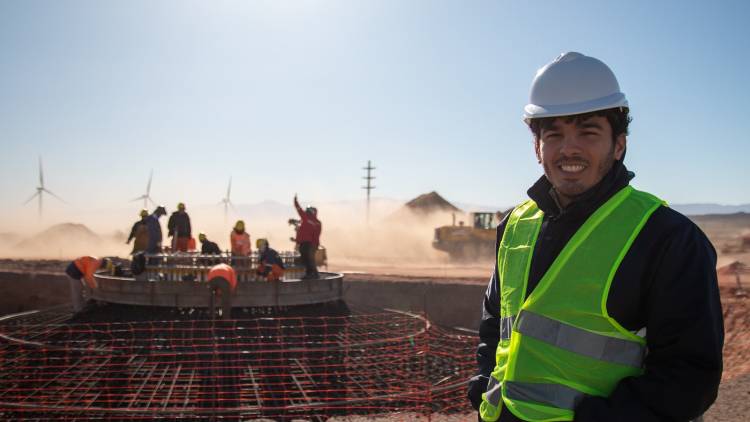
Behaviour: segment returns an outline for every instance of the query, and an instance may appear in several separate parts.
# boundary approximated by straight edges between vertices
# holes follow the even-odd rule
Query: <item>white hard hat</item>
[[[531,86],[529,103],[524,108],[524,120],[539,118],[572,115],[619,107],[629,107],[625,96],[621,91],[615,75],[606,64],[599,60],[576,52],[568,52],[560,55],[553,61],[538,70]]]

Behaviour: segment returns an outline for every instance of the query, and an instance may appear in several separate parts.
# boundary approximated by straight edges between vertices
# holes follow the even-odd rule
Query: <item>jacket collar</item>
[[[527,190],[527,194],[547,216],[553,219],[564,217],[574,219],[581,219],[586,218],[594,211],[616,193],[628,185],[630,180],[634,177],[634,173],[628,171],[621,160],[616,160],[610,170],[599,183],[579,196],[564,209],[560,206],[551,184],[545,176],[541,176],[533,186]]]

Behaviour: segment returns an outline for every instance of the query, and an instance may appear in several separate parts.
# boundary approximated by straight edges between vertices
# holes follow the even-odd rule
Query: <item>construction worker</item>
[[[168,236],[172,238],[172,249],[175,251],[187,252],[190,238],[191,238],[191,225],[189,216],[185,210],[186,208],[184,203],[180,202],[177,206],[177,210],[170,215],[168,222]]]
[[[319,278],[315,257],[316,252],[320,243],[320,237],[322,229],[322,225],[317,216],[317,208],[309,206],[303,211],[295,194],[293,202],[300,218],[300,224],[298,225],[295,239],[301,255],[302,261],[305,266],[305,275],[302,279],[315,279]]]
[[[218,301],[221,305],[223,319],[229,319],[231,314],[232,302],[231,298],[237,286],[237,279],[235,270],[229,265],[221,263],[210,268],[207,277],[211,293],[210,310],[213,317],[215,305]]]
[[[230,238],[232,261],[232,265],[242,265],[249,266],[250,262],[249,259],[236,259],[239,257],[248,257],[251,252],[251,242],[249,234],[245,230],[245,224],[243,220],[238,220],[230,234]]]
[[[161,252],[162,233],[159,218],[167,214],[165,207],[159,205],[152,214],[147,217],[146,224],[148,231],[148,245],[146,249],[146,253],[153,254]]]
[[[283,276],[285,267],[284,266],[283,261],[277,251],[271,248],[267,239],[261,238],[256,240],[256,246],[258,250],[259,257],[258,261],[259,261],[256,273],[261,276],[266,277],[266,281],[279,281]]]
[[[72,261],[67,267],[65,271],[70,278],[71,301],[74,312],[80,311],[83,307],[83,288],[82,283],[86,283],[89,288],[93,289],[97,287],[97,283],[94,275],[97,270],[102,269],[111,268],[112,262],[107,258],[100,259],[92,256],[82,256]]]
[[[211,241],[207,239],[206,233],[199,233],[199,240],[201,243],[201,254],[221,254],[221,251],[219,247],[216,243]]]
[[[146,220],[148,216],[148,212],[146,209],[142,209],[139,214],[141,219],[133,224],[130,234],[125,243],[129,244],[131,240],[135,239],[131,253],[131,255],[145,250],[148,245],[148,230]]]
[[[497,231],[496,267],[485,295],[477,356],[479,372],[470,382],[469,397],[483,421],[690,421],[700,417],[715,400],[722,371],[723,321],[715,268],[717,253],[697,226],[655,196],[635,189],[628,183],[634,175],[623,165],[630,119],[628,103],[612,71],[602,61],[577,53],[564,53],[536,72],[524,117],[533,135],[536,157],[545,174],[528,190],[529,199],[505,216]]]

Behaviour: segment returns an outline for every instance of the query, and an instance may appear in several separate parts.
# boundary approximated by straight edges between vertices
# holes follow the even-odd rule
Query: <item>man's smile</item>
[[[568,174],[577,174],[582,172],[588,167],[588,163],[578,161],[576,162],[567,162],[558,163],[556,167],[562,172]]]

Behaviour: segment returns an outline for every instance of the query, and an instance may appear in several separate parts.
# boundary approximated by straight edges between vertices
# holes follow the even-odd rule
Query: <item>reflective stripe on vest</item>
[[[526,294],[531,258],[544,216],[533,201],[528,201],[515,209],[509,217],[498,251],[498,280],[500,295],[500,340],[496,354],[496,367],[492,374],[485,399],[488,405],[505,407],[520,419],[532,421],[573,420],[575,406],[584,395],[607,397],[622,378],[641,374],[646,341],[628,331],[607,314],[606,304],[610,285],[620,263],[648,218],[664,202],[629,186],[617,193],[591,215],[566,244],[532,292]],[[483,412],[479,413],[487,420],[496,420],[498,412]],[[495,401],[497,385],[501,387],[502,401]],[[506,334],[510,325],[510,335]]]
[[[485,397],[488,402],[494,406],[498,406],[500,402],[501,398],[501,389],[502,385],[499,381],[492,377],[490,377],[486,393],[486,397]]]
[[[500,323],[500,340],[510,340],[512,328],[515,320],[515,314],[510,316],[501,318]]]
[[[517,332],[555,346],[562,349],[599,360],[640,368],[642,364],[645,351],[645,346],[635,342],[596,334],[546,317],[529,311],[521,311],[517,327]]]
[[[506,397],[511,399],[532,402],[541,403],[565,410],[573,410],[580,400],[584,397],[584,393],[570,387],[558,384],[526,383],[506,381]]]

